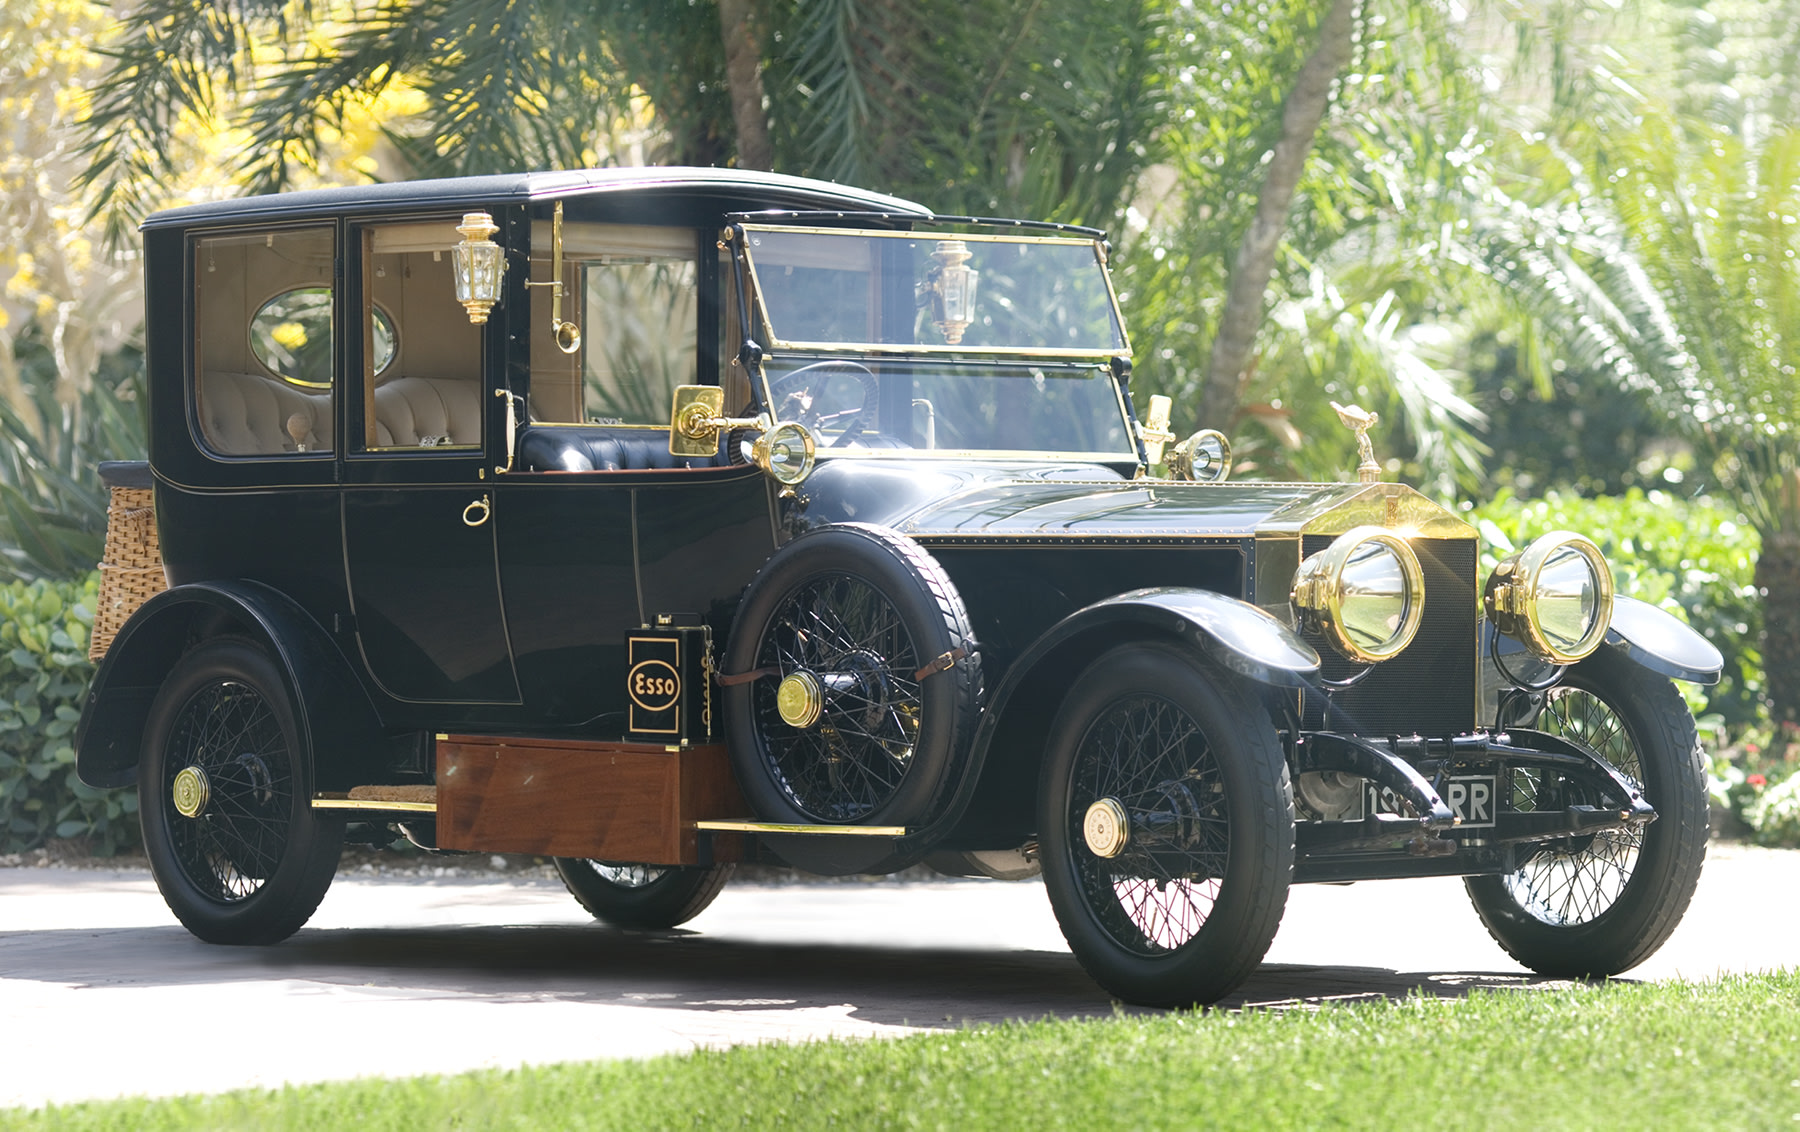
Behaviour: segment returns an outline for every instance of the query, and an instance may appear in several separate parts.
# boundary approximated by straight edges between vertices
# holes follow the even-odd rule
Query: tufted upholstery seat
[[[410,447],[432,444],[476,445],[481,443],[480,383],[476,381],[413,377],[400,377],[375,388],[376,444],[380,447]]]
[[[519,467],[525,471],[566,471],[575,472],[692,468],[720,466],[728,462],[719,455],[687,458],[672,456],[668,450],[668,431],[664,429],[626,429],[533,425],[521,432],[517,453]]]
[[[224,455],[272,454],[295,450],[294,440],[287,427],[289,420],[299,413],[308,425],[302,439],[308,450],[329,451],[333,443],[331,395],[327,392],[309,393],[279,380],[259,375],[211,370],[202,376],[198,398],[201,429],[209,446]]]

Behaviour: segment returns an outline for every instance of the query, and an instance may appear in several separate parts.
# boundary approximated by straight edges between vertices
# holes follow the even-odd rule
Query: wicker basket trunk
[[[113,485],[110,489],[110,500],[98,602],[89,651],[90,659],[98,663],[105,655],[121,627],[144,601],[167,588],[155,519],[153,489],[146,487]]]

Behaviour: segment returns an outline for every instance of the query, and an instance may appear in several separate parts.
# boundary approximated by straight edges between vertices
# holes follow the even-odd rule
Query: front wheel
[[[1643,670],[1623,656],[1605,648],[1574,668],[1565,683],[1550,692],[1535,728],[1592,748],[1642,791],[1659,816],[1647,826],[1607,831],[1543,845],[1511,875],[1471,877],[1464,882],[1478,915],[1499,945],[1526,967],[1547,975],[1603,977],[1620,973],[1644,961],[1666,941],[1683,916],[1698,883],[1708,836],[1707,790],[1693,719],[1670,681]],[[1516,770],[1513,791],[1516,808],[1534,809],[1538,777]]]
[[[612,863],[580,858],[556,858],[553,863],[569,891],[594,918],[616,927],[645,930],[668,929],[694,918],[712,903],[732,873],[734,866],[694,867],[670,867]]]
[[[1203,666],[1192,654],[1166,644],[1125,645],[1104,654],[1082,674],[1056,719],[1040,785],[1039,823],[1043,877],[1059,924],[1075,956],[1101,986],[1125,1001],[1167,1007],[1215,1002],[1243,982],[1262,959],[1279,926],[1294,865],[1294,810],[1286,763],[1266,713],[1232,676]]]
[[[288,937],[308,920],[332,881],[343,843],[343,823],[323,818],[311,808],[311,759],[280,671],[260,648],[246,640],[223,639],[202,644],[177,662],[153,700],[138,772],[145,849],[158,887],[172,911],[194,936],[216,944],[270,944]]]

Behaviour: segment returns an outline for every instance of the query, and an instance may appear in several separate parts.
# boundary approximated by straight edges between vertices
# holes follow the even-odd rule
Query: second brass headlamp
[[[1543,535],[1523,549],[1500,562],[1485,585],[1483,599],[1486,612],[1498,631],[1519,640],[1531,654],[1557,666],[1575,663],[1593,653],[1603,641],[1611,622],[1614,588],[1612,574],[1601,552],[1590,540],[1566,530]]]

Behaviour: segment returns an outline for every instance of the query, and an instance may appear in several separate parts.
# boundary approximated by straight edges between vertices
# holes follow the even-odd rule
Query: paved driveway
[[[239,949],[202,945],[175,925],[145,872],[0,869],[0,1015],[9,1039],[0,1066],[0,1107],[128,1094],[174,1094],[378,1074],[391,1076],[580,1059],[642,1056],[750,1041],[889,1035],[970,1022],[1112,1014],[1116,1006],[1080,971],[1064,946],[1040,885],[979,882],[733,886],[685,932],[642,935],[596,927],[553,880],[340,878],[309,927],[277,948]],[[1453,879],[1297,887],[1267,962],[1227,1005],[1278,1005],[1539,983],[1491,943]],[[1691,978],[1800,965],[1800,854],[1715,845],[1695,903],[1671,942],[1632,978]]]

